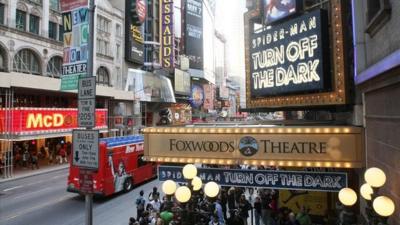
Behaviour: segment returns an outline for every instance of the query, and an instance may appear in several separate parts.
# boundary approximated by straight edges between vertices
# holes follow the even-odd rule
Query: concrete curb
[[[9,178],[5,178],[5,179],[0,178],[0,184],[3,183],[11,181],[14,181],[29,177],[35,176],[38,175],[46,174],[52,172],[62,170],[68,168],[69,168],[69,164],[67,165],[65,165],[58,167],[50,169],[47,169],[42,171],[38,171],[34,172],[19,176]]]

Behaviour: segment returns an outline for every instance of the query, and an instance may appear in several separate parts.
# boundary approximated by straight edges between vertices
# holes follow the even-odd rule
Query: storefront
[[[279,194],[279,206],[289,208],[295,212],[299,212],[302,206],[308,207],[311,215],[318,219],[326,217],[328,211],[334,211],[337,200],[337,192],[344,187],[354,187],[358,185],[357,168],[363,168],[365,163],[363,129],[358,127],[348,126],[246,126],[218,127],[213,126],[205,127],[195,127],[157,127],[144,129],[145,143],[145,156],[149,161],[163,163],[159,175],[160,180],[172,179],[178,182],[182,182],[181,168],[168,167],[169,163],[178,164],[194,163],[207,168],[199,170],[203,182],[213,181],[222,186],[232,187],[263,188],[274,190]],[[253,168],[248,170],[242,168]],[[239,167],[243,169],[234,169]]]
[[[0,108],[0,140],[1,146],[0,153],[2,161],[2,171],[6,177],[13,176],[13,170],[25,166],[22,162],[24,152],[28,151],[29,155],[38,155],[40,160],[50,158],[49,153],[54,152],[54,154],[59,154],[55,151],[60,147],[65,147],[69,156],[70,150],[72,130],[78,128],[77,121],[77,116],[78,112],[76,108],[45,108],[23,107],[10,108],[12,109]],[[101,133],[107,132],[108,124],[107,109],[96,109],[96,129],[99,129]]]

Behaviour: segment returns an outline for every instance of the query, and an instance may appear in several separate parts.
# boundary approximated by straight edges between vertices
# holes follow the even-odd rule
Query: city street
[[[58,171],[3,183],[0,184],[0,225],[23,225],[27,224],[32,225],[79,225],[84,223],[85,215],[85,202],[83,197],[79,197],[77,194],[66,192],[66,187],[68,172],[67,168]],[[95,199],[93,212],[94,218],[94,224],[103,225],[115,224],[116,225],[128,223],[129,217],[136,216],[135,200],[140,190],[144,190],[146,196],[150,192],[155,185],[159,186],[159,181],[155,180],[144,184],[130,192],[115,195],[107,198]]]

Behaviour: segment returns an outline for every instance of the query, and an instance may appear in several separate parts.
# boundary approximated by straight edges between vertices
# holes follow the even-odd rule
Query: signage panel
[[[80,186],[79,191],[83,194],[92,194],[94,189],[93,188],[93,171],[89,170],[81,169],[79,171],[79,182]]]
[[[75,108],[16,108],[11,110],[12,118],[13,118],[12,125],[12,134],[20,135],[35,134],[41,134],[63,132],[71,131],[73,129],[78,128],[78,110]],[[96,109],[96,128],[107,128],[107,109]],[[5,125],[1,121],[5,121],[6,110],[0,109],[0,134],[6,132]]]
[[[256,187],[263,188],[283,189],[288,190],[298,190],[321,191],[338,192],[343,188],[347,187],[347,174],[340,172],[321,172],[299,171],[258,170],[228,169],[206,168],[198,168],[197,176],[201,178],[204,183],[211,181],[215,182],[222,186]],[[160,165],[158,168],[158,177],[161,182],[170,179],[179,182],[186,182],[182,173],[183,167],[173,166],[166,166]]]
[[[294,167],[345,167],[349,168],[362,166],[364,162],[362,148],[363,144],[362,129],[355,127],[315,127],[311,128],[291,127],[258,128],[254,127],[236,128],[216,128],[209,127],[205,128],[149,128],[145,129],[146,156],[156,161],[183,162],[196,162],[216,164],[229,164],[236,163],[256,165],[274,165]]]
[[[87,2],[87,0],[80,0],[76,1],[68,0],[62,0],[61,3],[64,34],[64,49],[61,82],[61,90],[74,90],[78,88],[78,81],[79,77],[87,76],[88,45],[89,35],[89,12]]]
[[[85,168],[94,170],[98,170],[98,165],[99,157],[98,159],[99,143],[99,130],[73,130],[73,135],[72,139],[73,143],[73,152],[72,159],[73,165],[81,168]]]
[[[187,0],[185,7],[186,8],[185,13],[185,53],[189,58],[189,68],[203,70],[203,5],[201,0]]]
[[[84,127],[91,128],[95,127],[95,108],[96,104],[95,100],[96,94],[96,77],[86,77],[88,78],[83,78],[79,79],[78,98],[78,126],[80,127]]]
[[[173,21],[174,15],[173,11],[174,9],[174,2],[171,0],[167,1],[163,0],[160,0],[160,41],[161,45],[160,50],[160,58],[162,67],[167,68],[174,68],[175,51],[174,38],[174,28]]]
[[[277,96],[298,93],[303,93],[316,92],[330,88],[330,80],[327,55],[327,39],[328,35],[327,28],[327,15],[325,11],[317,10],[312,12],[288,21],[280,25],[274,26],[270,29],[250,36],[250,79],[251,97],[254,98],[270,96]]]

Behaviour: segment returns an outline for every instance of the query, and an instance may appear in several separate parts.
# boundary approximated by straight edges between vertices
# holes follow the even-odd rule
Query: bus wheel
[[[130,192],[128,191],[132,190],[133,185],[132,178],[127,178],[126,180],[125,178],[124,187],[124,191],[126,192]]]

